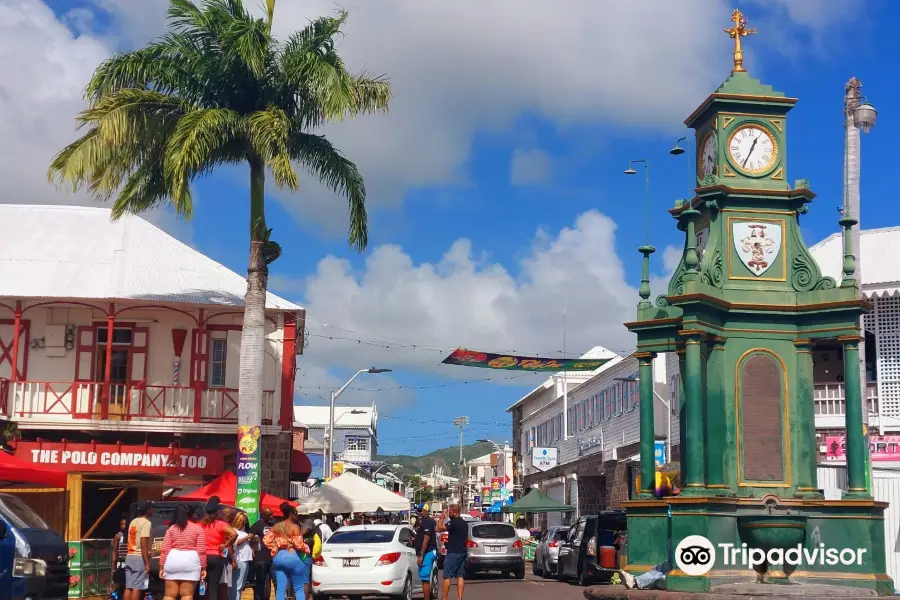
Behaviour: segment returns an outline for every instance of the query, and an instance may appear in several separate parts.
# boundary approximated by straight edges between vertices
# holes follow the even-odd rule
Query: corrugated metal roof
[[[128,214],[117,221],[110,221],[110,209],[89,207],[44,205],[0,205],[0,297],[110,300],[123,299],[208,305],[242,306],[247,285],[245,278],[181,242],[140,217]],[[299,306],[270,293],[267,297],[267,309],[290,311],[302,310]]]
[[[370,428],[376,418],[375,414],[376,410],[374,406],[364,407],[345,407],[341,406],[334,409],[335,428]],[[322,428],[327,426],[329,419],[329,406],[304,405],[294,405],[294,422],[302,422],[309,428]]]
[[[900,247],[900,227],[896,227],[862,230],[860,238],[860,261],[862,276],[862,291],[867,296],[893,293],[900,285],[900,261],[890,259]],[[818,243],[810,247],[810,251],[822,270],[822,275],[834,278],[839,285],[842,278],[843,242],[841,233],[834,233]]]

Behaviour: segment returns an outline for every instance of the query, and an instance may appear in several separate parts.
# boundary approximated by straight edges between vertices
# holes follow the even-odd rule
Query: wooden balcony
[[[142,431],[232,433],[237,423],[238,411],[238,390],[229,388],[196,389],[184,386],[110,384],[108,402],[104,397],[104,384],[100,382],[84,382],[10,381],[0,378],[0,415],[15,421],[20,429],[133,430]],[[270,390],[263,394],[263,426],[272,426],[274,422],[275,392]]]
[[[814,405],[815,423],[817,429],[841,429],[845,427],[845,411],[846,407],[844,383],[838,382],[814,383]],[[867,382],[867,403],[868,423],[873,426],[878,424],[878,419],[880,411],[877,382]]]

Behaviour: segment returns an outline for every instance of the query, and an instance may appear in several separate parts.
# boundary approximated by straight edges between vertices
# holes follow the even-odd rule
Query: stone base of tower
[[[765,581],[774,585],[786,583],[828,585],[874,590],[879,596],[891,596],[894,589],[893,581],[886,573],[884,515],[887,504],[870,500],[777,499],[774,495],[765,498],[673,497],[657,500],[638,500],[626,502],[628,529],[627,571],[636,576],[667,560],[667,549],[672,539],[673,558],[679,543],[689,536],[704,536],[715,548],[714,566],[708,573],[698,576],[689,575],[673,564],[673,570],[666,576],[666,590],[672,592],[714,592],[731,584],[757,582],[762,575],[749,567],[742,554],[751,548],[793,550],[796,557],[801,551],[814,558],[811,562],[804,558],[802,565],[774,564],[757,567],[765,573]],[[766,499],[776,501],[776,506],[766,506]]]

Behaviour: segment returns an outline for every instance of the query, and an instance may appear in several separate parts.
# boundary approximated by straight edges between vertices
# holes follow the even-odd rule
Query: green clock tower
[[[668,590],[707,591],[740,581],[807,582],[869,588],[886,595],[894,590],[885,565],[884,503],[874,501],[866,485],[866,446],[859,374],[860,317],[870,306],[860,298],[853,256],[846,236],[842,281],[824,277],[801,236],[800,221],[815,196],[805,179],[788,182],[789,113],[797,101],[752,78],[743,68],[742,38],[753,32],[737,9],[726,32],[734,41],[734,67],[729,78],[685,120],[696,133],[697,184],[694,198],[678,201],[670,212],[685,237],[682,257],[665,293],[652,301],[648,273],[652,246],[640,247],[644,262],[637,321],[625,325],[637,335],[641,396],[641,489],[637,498],[628,502],[628,572],[641,573],[666,560],[669,543],[674,550],[687,536],[702,535],[717,549],[714,565],[706,574],[690,575],[677,565],[667,578]],[[825,500],[817,485],[812,347],[825,341],[843,346],[845,371],[848,492],[841,500]],[[658,499],[655,490],[652,360],[660,352],[674,352],[680,357],[681,494]],[[788,560],[749,567],[723,555],[722,544],[768,550],[865,549],[859,560],[834,564],[817,559],[797,565]],[[846,231],[856,222],[845,216],[838,223]]]

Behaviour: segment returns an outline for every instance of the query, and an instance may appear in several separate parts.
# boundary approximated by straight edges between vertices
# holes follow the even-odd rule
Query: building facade
[[[131,473],[158,478],[160,494],[169,476],[201,481],[234,467],[239,385],[239,365],[245,279],[135,215],[111,222],[109,210],[83,207],[0,205],[0,417],[16,424],[17,433],[16,457],[38,464],[53,464],[68,470],[89,473]],[[262,434],[262,489],[275,494],[287,495],[291,453],[291,424],[295,365],[305,310],[270,293],[267,299]]]
[[[351,407],[342,406],[334,408],[334,423],[333,460],[352,463],[367,468],[382,464],[376,460],[378,448],[377,433],[377,421],[378,417],[376,405],[369,406]],[[298,424],[302,423],[308,431],[308,440],[325,441],[328,428],[330,411],[329,406],[298,405],[293,408],[294,421]]]
[[[559,525],[580,514],[591,514],[609,508],[618,508],[621,502],[628,499],[633,482],[631,465],[636,459],[639,435],[637,359],[613,355],[612,359],[593,373],[572,373],[551,377],[507,410],[514,414],[516,449],[525,493],[531,487],[538,487],[552,498],[575,508],[571,514],[549,513],[541,517],[541,526]],[[674,450],[677,456],[678,424],[677,414],[668,419],[668,393],[665,358],[660,356],[654,385],[657,395],[654,409],[659,415],[658,439],[665,443],[669,431],[676,442]],[[536,467],[545,450],[555,455],[556,460]],[[594,358],[613,354],[596,347],[584,357]],[[516,422],[515,413],[523,416]]]
[[[886,259],[900,243],[900,226],[862,231],[860,236],[861,294],[873,307],[863,318],[865,341],[865,400],[864,409],[870,431],[869,439],[872,463],[897,464],[900,459],[900,352],[900,267],[896,261]],[[815,344],[813,351],[815,394],[815,417],[820,461],[843,464],[846,444],[844,423],[846,415],[845,390],[843,372],[843,353],[837,344],[823,342]],[[809,249],[825,275],[840,279],[843,254],[841,234],[833,234]]]

